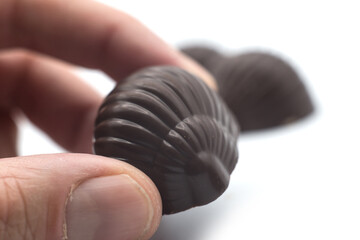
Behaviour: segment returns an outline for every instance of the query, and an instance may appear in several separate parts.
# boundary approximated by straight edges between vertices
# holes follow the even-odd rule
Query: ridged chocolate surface
[[[129,163],[145,172],[154,182],[159,190],[163,201],[163,213],[167,214],[179,212],[195,206],[204,205],[218,198],[228,186],[230,174],[234,169],[238,156],[236,143],[239,130],[236,121],[221,99],[199,79],[188,73],[176,67],[151,67],[143,70],[132,75],[122,84],[117,85],[113,91],[108,95],[101,107],[96,122],[94,150],[96,154],[118,159]]]
[[[182,50],[187,54],[206,68],[213,74],[218,83],[219,93],[237,118],[238,122],[241,127],[242,131],[247,131],[267,128],[279,126],[307,116],[313,111],[313,105],[307,90],[298,75],[290,65],[283,60],[273,55],[260,52],[252,52],[235,56],[229,57],[222,56],[214,50],[206,47],[190,47]]]

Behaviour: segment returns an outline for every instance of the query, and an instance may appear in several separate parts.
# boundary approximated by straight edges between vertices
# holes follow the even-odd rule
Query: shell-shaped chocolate
[[[175,67],[166,66],[146,68],[132,75],[119,85],[108,95],[100,108],[96,121],[94,149],[96,154],[114,158],[127,162],[141,170],[151,178],[159,190],[163,201],[163,214],[169,214],[185,210],[192,207],[206,204],[216,199],[224,192],[228,185],[230,175],[236,164],[238,156],[236,143],[239,130],[235,119],[218,95],[199,79],[187,72]]]
[[[305,117],[313,111],[313,105],[305,85],[296,72],[289,64],[280,58],[271,54],[260,52],[251,52],[235,56],[222,56],[213,49],[204,47],[193,47],[183,49],[183,52],[189,55],[206,68],[213,74],[218,83],[219,93],[236,117],[240,126],[243,131],[262,129],[279,126]]]

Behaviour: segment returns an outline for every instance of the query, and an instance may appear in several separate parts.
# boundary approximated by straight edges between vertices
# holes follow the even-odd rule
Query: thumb
[[[154,184],[143,173],[126,163],[94,155],[76,154],[54,154],[34,156],[0,159],[0,239],[29,239],[36,240],[59,239],[92,240],[149,239],[157,228],[161,217],[161,203],[160,196]]]

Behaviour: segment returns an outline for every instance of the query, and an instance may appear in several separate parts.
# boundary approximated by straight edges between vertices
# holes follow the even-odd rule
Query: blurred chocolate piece
[[[273,127],[289,123],[306,116],[313,111],[313,106],[307,91],[303,83],[295,71],[285,62],[279,58],[272,55],[256,52],[258,53],[248,53],[225,59],[215,67],[214,72],[215,78],[218,79],[219,93],[231,109],[237,118],[241,127],[244,131],[260,129]]]
[[[236,164],[238,156],[236,143],[239,130],[235,119],[220,97],[199,79],[183,70],[175,67],[151,67],[133,74],[120,84],[109,94],[100,108],[96,121],[94,149],[96,154],[113,158],[127,162],[141,170],[151,178],[159,190],[163,201],[163,214],[169,214],[174,213],[209,203],[219,197],[228,186],[230,175]]]
[[[270,128],[289,123],[305,117],[314,111],[313,105],[307,90],[296,72],[290,65],[280,58],[270,54],[259,52],[251,52],[235,56],[225,57],[218,53],[214,49],[203,47],[189,47],[182,50],[187,54],[206,68],[213,74],[218,83],[219,93],[229,107],[233,112],[237,119],[242,131],[246,131]]]
[[[210,47],[202,46],[193,46],[195,47],[191,47],[183,48],[182,51],[184,53],[193,59],[201,65],[211,73],[213,74],[212,70],[213,71],[218,63],[223,61],[226,58],[214,49]]]

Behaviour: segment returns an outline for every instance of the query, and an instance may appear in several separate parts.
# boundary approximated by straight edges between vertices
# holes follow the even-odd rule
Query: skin
[[[1,0],[0,5],[0,239],[66,239],[66,212],[68,199],[78,186],[90,179],[115,175],[125,175],[129,177],[146,198],[147,208],[151,213],[146,226],[137,230],[136,237],[129,234],[128,239],[149,239],[158,227],[161,216],[161,200],[157,189],[148,177],[130,165],[114,160],[91,155],[93,124],[97,110],[102,100],[99,94],[70,72],[74,65],[100,70],[106,73],[115,81],[119,81],[134,71],[150,65],[173,65],[181,67],[199,76],[212,88],[216,89],[215,81],[205,70],[166,44],[142,24],[129,15],[96,2],[83,0]],[[34,124],[45,132],[56,142],[72,153],[17,157],[16,146],[16,135],[17,129],[14,119],[20,113],[25,114]],[[112,239],[103,236],[99,239]],[[130,228],[133,222],[128,222]]]

